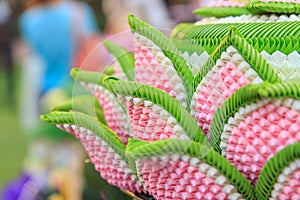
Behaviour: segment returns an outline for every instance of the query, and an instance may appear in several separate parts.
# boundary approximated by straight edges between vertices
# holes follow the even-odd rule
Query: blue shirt
[[[54,87],[65,87],[70,81],[69,71],[71,67],[74,50],[78,42],[78,35],[82,34],[86,36],[97,31],[97,28],[94,16],[92,11],[88,5],[84,3],[82,5],[77,2],[67,1],[62,1],[60,2],[52,3],[27,10],[20,16],[19,23],[22,36],[33,49],[43,60],[46,66],[45,73],[43,79],[43,83],[41,87],[41,93],[43,93]]]

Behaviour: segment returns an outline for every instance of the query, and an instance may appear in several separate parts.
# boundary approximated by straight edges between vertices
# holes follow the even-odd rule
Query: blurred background
[[[72,82],[69,77],[69,70],[73,67],[79,67],[100,72],[110,59],[101,47],[91,55],[89,51],[99,44],[103,39],[110,38],[130,49],[133,45],[131,39],[124,40],[124,38],[131,38],[127,23],[127,16],[130,12],[154,26],[170,30],[179,22],[193,22],[198,19],[191,12],[205,2],[198,0],[90,0],[83,1],[47,0],[0,0],[0,129],[0,199],[6,200],[27,199],[127,199],[116,188],[108,186],[104,182],[94,170],[79,144],[54,128],[40,123],[39,114],[49,111],[51,104],[56,103],[68,98],[72,92]],[[33,184],[31,193],[39,198],[28,195],[24,198],[19,198],[20,191],[24,193],[23,187],[29,181]],[[91,62],[85,60],[87,56],[91,57]],[[80,188],[85,191],[83,195]],[[74,193],[69,191],[79,191]]]

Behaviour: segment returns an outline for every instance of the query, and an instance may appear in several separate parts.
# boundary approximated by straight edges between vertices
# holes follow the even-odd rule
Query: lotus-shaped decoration
[[[131,15],[128,19],[134,38],[135,49],[133,53],[109,41],[104,43],[107,48],[116,58],[115,76],[73,69],[71,75],[95,96],[94,114],[70,105],[58,107],[51,113],[42,116],[42,119],[72,134],[81,141],[96,168],[108,183],[136,194],[141,193],[150,195],[157,199],[300,199],[300,92],[299,71],[300,33],[299,21],[284,21],[264,23],[218,23],[207,25],[180,24],[174,30],[169,38],[148,24]],[[298,12],[298,2],[252,1],[242,8],[240,3],[233,4],[255,14],[268,11],[272,5],[279,14],[285,11],[289,14],[293,11]]]

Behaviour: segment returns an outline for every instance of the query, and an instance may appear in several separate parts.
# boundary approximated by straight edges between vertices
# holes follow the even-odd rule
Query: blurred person
[[[48,95],[51,91],[55,93],[57,99],[61,95],[59,91],[55,91],[56,89],[61,88],[65,89],[70,86],[71,80],[69,73],[75,51],[79,44],[80,39],[95,33],[98,31],[94,17],[90,7],[86,4],[82,2],[78,2],[63,0],[29,0],[27,6],[27,7],[20,17],[19,21],[21,34],[24,39],[37,55],[40,57],[43,62],[45,67],[40,92],[40,96]]]
[[[98,32],[98,30],[92,10],[86,3],[82,2],[67,0],[27,0],[24,12],[20,15],[19,24],[20,31],[23,42],[22,58],[23,76],[23,95],[21,100],[24,114],[23,112],[21,115],[26,125],[28,118],[35,111],[37,116],[32,116],[39,120],[39,114],[45,113],[50,111],[52,105],[64,100],[71,95],[73,83],[69,73],[70,70],[73,65],[74,56],[82,38],[88,37]],[[24,161],[22,174],[4,188],[2,200],[8,200],[17,199],[21,200],[50,199],[79,200],[81,196],[82,177],[83,153],[82,149],[72,140],[70,136],[54,127],[41,122],[28,127],[29,138],[29,147]]]
[[[6,79],[7,100],[10,105],[14,105],[14,73],[12,57],[11,45],[12,41],[12,22],[11,24],[12,16],[12,8],[11,1],[7,0],[0,0],[0,68],[4,68]]]
[[[73,64],[74,57],[76,50],[79,46],[81,39],[97,33],[98,29],[96,23],[92,10],[86,3],[82,2],[63,0],[27,0],[25,8],[19,19],[19,25],[21,36],[30,50],[27,53],[24,57],[25,59],[23,63],[24,67],[23,87],[24,95],[29,94],[26,102],[22,102],[21,122],[23,120],[23,124],[28,124],[29,119],[26,119],[26,115],[30,112],[28,105],[32,108],[39,103],[39,112],[48,112],[53,104],[64,100],[71,92],[72,83],[69,72]],[[34,96],[38,96],[38,100],[34,99]],[[34,92],[32,88],[39,91]],[[40,118],[36,116],[38,120]],[[34,125],[37,123],[31,123]]]

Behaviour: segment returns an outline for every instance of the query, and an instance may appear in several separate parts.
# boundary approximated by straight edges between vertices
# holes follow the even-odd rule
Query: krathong
[[[109,41],[104,43],[110,53],[116,57],[116,66],[113,70],[114,75],[73,69],[71,75],[95,96],[94,113],[88,112],[77,103],[76,109],[72,104],[57,107],[53,112],[43,115],[42,119],[72,134],[80,140],[96,169],[107,182],[137,195],[144,194],[159,200],[172,199],[300,199],[300,40],[300,1],[224,1],[210,4],[207,8],[196,9],[195,13],[206,17],[194,24],[188,23],[179,24],[168,37],[150,25],[131,15],[127,18],[134,37],[135,49],[133,53]]]

